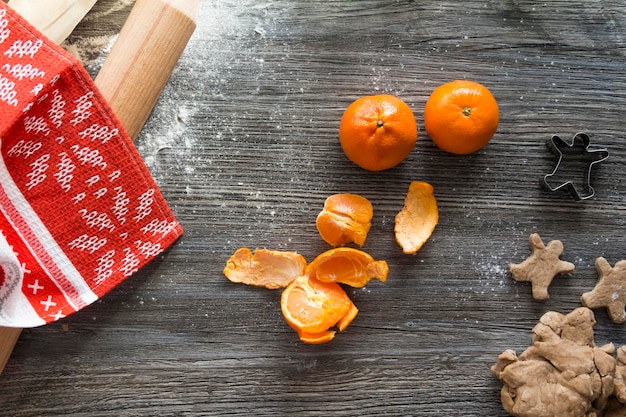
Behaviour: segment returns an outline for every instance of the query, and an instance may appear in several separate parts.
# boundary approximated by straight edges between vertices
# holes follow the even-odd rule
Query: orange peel
[[[369,200],[357,194],[344,193],[332,195],[325,200],[323,209],[316,218],[316,226],[323,240],[333,246],[340,246],[350,243],[356,243],[359,247],[364,244],[371,225],[371,220],[373,216],[373,207]]]
[[[348,285],[358,288],[364,287],[370,280],[375,279],[385,282],[387,278],[389,269],[386,261],[382,260],[377,261],[369,254],[361,250],[347,247],[342,247],[329,250],[319,255],[307,266],[306,275],[315,278],[320,281],[330,283],[334,282]]]
[[[414,181],[410,185],[405,200],[404,206],[395,218],[394,232],[396,241],[403,250],[404,254],[415,254],[426,242],[432,234],[439,220],[439,215],[433,187],[427,182]]]
[[[253,252],[247,248],[239,248],[235,252],[228,260],[223,271],[224,274],[231,282],[264,287],[270,289],[284,288],[299,276],[303,275],[306,269],[306,261],[303,256],[295,252],[261,249],[257,249]]]
[[[333,283],[325,283],[307,276],[301,276],[287,286],[281,296],[281,309],[283,316],[290,327],[296,331],[301,341],[310,344],[317,344],[329,342],[335,337],[336,329],[343,332],[358,314],[358,310],[340,285]]]

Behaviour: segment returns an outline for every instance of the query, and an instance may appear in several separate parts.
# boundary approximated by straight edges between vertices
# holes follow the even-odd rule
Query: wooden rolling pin
[[[95,80],[96,84],[118,117],[132,139],[136,139],[146,121],[177,63],[195,28],[195,18],[199,0],[137,0],[112,49]]]
[[[196,17],[199,0],[137,0],[114,45],[96,78],[95,83],[133,140],[136,138],[149,116],[172,72],[196,27]],[[4,368],[23,329],[0,327],[0,374]]]
[[[8,360],[19,337],[22,329],[15,328],[0,327],[0,372],[1,374]]]

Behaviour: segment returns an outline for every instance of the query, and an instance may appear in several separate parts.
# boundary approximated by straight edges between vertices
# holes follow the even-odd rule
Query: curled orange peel
[[[410,184],[405,200],[404,206],[400,212],[396,215],[395,220],[394,232],[396,241],[403,250],[404,254],[415,254],[426,242],[429,239],[438,223],[439,217],[438,209],[433,187],[429,183],[416,181]]]
[[[373,208],[371,203],[366,198],[356,194],[345,193],[332,195],[325,200],[323,209],[319,214],[316,220],[316,226],[323,240],[333,246],[341,246],[350,243],[354,243],[361,247],[364,244],[371,225],[371,220],[373,216]]]
[[[374,278],[386,282],[389,270],[387,262],[383,260],[376,260],[366,252],[359,249],[340,246],[349,243],[363,245],[370,227],[373,211],[371,203],[365,198],[355,194],[336,194],[328,198],[315,223],[323,239],[335,247],[319,255],[308,266],[303,256],[295,252],[259,249],[253,252],[247,248],[240,248],[229,258],[223,272],[231,282],[264,287],[270,289],[284,288],[281,297],[281,310],[286,323],[296,331],[302,343],[319,344],[332,341],[338,331],[343,332],[354,319],[359,311],[340,284],[361,288]]]
[[[343,247],[328,250],[318,256],[306,267],[306,273],[309,277],[313,277],[322,282],[332,282],[344,284],[359,288],[364,287],[371,279],[378,279],[383,282],[386,281],[389,270],[387,262],[383,260],[377,261],[368,253],[358,249]]]
[[[281,310],[286,321],[298,334],[302,342],[313,344],[325,343],[333,339],[336,333],[335,327],[342,332],[357,315],[358,310],[343,289],[337,283],[325,283],[309,276],[300,276],[286,287],[281,296]]]

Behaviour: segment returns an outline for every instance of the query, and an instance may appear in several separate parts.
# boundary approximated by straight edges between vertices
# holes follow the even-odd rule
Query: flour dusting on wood
[[[189,124],[196,110],[187,106],[176,106],[174,98],[169,96],[169,92],[165,91],[150,117],[145,130],[137,141],[136,145],[148,168],[152,168],[156,167],[158,154],[162,151],[169,150],[174,153],[176,161],[181,161],[181,157],[188,154],[194,146],[195,140],[193,135],[186,134]],[[151,119],[155,121],[160,121],[157,123],[151,123]]]

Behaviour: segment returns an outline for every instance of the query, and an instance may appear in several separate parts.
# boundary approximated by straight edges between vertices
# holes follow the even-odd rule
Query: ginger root
[[[599,347],[594,344],[593,327],[596,322],[592,311],[584,306],[566,315],[555,312],[548,312],[541,317],[539,322],[533,329],[532,345],[518,356],[513,350],[507,350],[499,355],[497,362],[490,370],[504,384],[501,390],[501,400],[504,409],[512,415],[520,417],[609,417],[626,416],[626,346],[616,350],[612,343]]]

